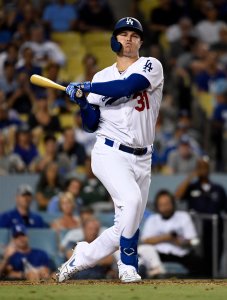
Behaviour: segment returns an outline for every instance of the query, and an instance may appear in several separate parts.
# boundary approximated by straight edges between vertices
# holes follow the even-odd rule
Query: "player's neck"
[[[138,56],[131,58],[133,57],[119,57],[118,55],[117,60],[116,66],[119,72],[123,72],[124,71],[131,65],[140,58]]]

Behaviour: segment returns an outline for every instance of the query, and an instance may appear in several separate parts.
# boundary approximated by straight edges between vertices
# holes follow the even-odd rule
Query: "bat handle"
[[[82,90],[81,89],[77,89],[77,90],[75,94],[77,98],[81,98],[84,94]]]

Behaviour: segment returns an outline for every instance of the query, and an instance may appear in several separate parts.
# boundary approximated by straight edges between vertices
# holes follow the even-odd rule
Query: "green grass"
[[[37,299],[47,300],[51,299],[58,300],[65,300],[69,299],[74,300],[106,300],[108,299],[113,300],[117,299],[132,300],[186,300],[198,300],[227,300],[227,281],[192,281],[180,280],[164,281],[147,281],[137,284],[119,284],[116,282],[99,282],[95,281],[77,282],[71,282],[64,284],[47,283],[41,284],[15,283],[11,282],[8,283],[0,282],[0,300],[18,300]]]

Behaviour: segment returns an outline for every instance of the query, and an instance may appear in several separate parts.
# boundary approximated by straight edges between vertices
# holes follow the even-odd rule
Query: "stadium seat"
[[[91,32],[87,33],[82,36],[82,41],[85,47],[89,49],[91,49],[89,48],[96,45],[103,46],[109,46],[110,49],[110,40],[112,33],[107,31],[108,32]]]
[[[99,221],[100,221],[101,225],[105,227],[109,227],[113,226],[114,222],[114,213],[112,212],[108,212],[102,213],[104,212],[98,212],[100,213],[96,213],[96,216]]]
[[[0,231],[0,257],[3,252],[4,250],[4,248],[8,243],[10,239],[10,231],[7,229],[1,228]]]
[[[47,228],[48,229],[28,229],[28,234],[30,246],[33,248],[40,249],[44,251],[49,255],[50,259],[54,262],[56,266],[59,264],[59,249],[57,235],[55,231],[51,229]]]
[[[213,111],[213,98],[211,94],[207,92],[199,91],[197,91],[195,95],[197,98],[198,103],[202,109],[206,114],[207,117],[210,118],[211,118]]]
[[[61,212],[57,213],[41,212],[39,212],[39,214],[48,225],[49,225],[56,219],[57,219],[62,216],[62,213]]]
[[[166,262],[165,261],[164,266],[166,270],[166,273],[172,275],[187,275],[189,272],[183,265],[178,263],[172,262]]]
[[[75,32],[66,32],[62,33],[58,32],[54,32],[51,37],[53,41],[57,43],[65,54],[67,59],[66,65],[62,68],[61,67],[60,76],[61,80],[69,81],[73,81],[77,76],[83,72],[83,69],[82,60],[86,52],[80,34]]]
[[[72,113],[63,113],[65,114],[60,114],[59,116],[59,120],[62,128],[71,127],[75,126],[74,125],[74,117]]]
[[[142,0],[139,5],[141,10],[144,15],[146,20],[149,21],[149,18],[152,10],[157,7],[159,6],[159,0]]]
[[[88,52],[92,54],[96,57],[97,57],[98,63],[99,68],[102,69],[114,63],[115,61],[115,54],[111,51],[110,44],[110,38],[112,33],[110,32],[90,32],[92,33],[87,33],[83,36],[82,40],[84,45]]]

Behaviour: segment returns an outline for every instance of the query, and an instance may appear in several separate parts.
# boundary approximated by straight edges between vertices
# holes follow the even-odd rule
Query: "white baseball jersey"
[[[141,240],[148,238],[170,233],[172,231],[176,232],[181,238],[189,240],[197,238],[197,235],[195,227],[190,216],[187,212],[181,211],[176,211],[170,219],[163,219],[160,214],[151,215],[147,220],[144,225],[143,232],[142,230]],[[189,253],[188,249],[166,242],[162,242],[154,245],[155,249],[161,253],[167,254],[171,254],[179,256],[183,256]]]
[[[92,104],[99,105],[101,113],[99,127],[96,133],[98,137],[108,138],[129,146],[136,147],[145,147],[153,144],[155,133],[155,126],[161,102],[163,85],[163,69],[161,63],[156,59],[152,57],[140,57],[140,58],[120,74],[116,66],[116,63],[111,66],[104,69],[96,74],[93,79],[93,82],[105,82],[115,80],[123,80],[133,74],[141,74],[149,80],[150,86],[145,90],[126,97],[119,98],[118,100],[111,105],[105,106],[106,97],[101,95],[90,93],[87,100]]]

